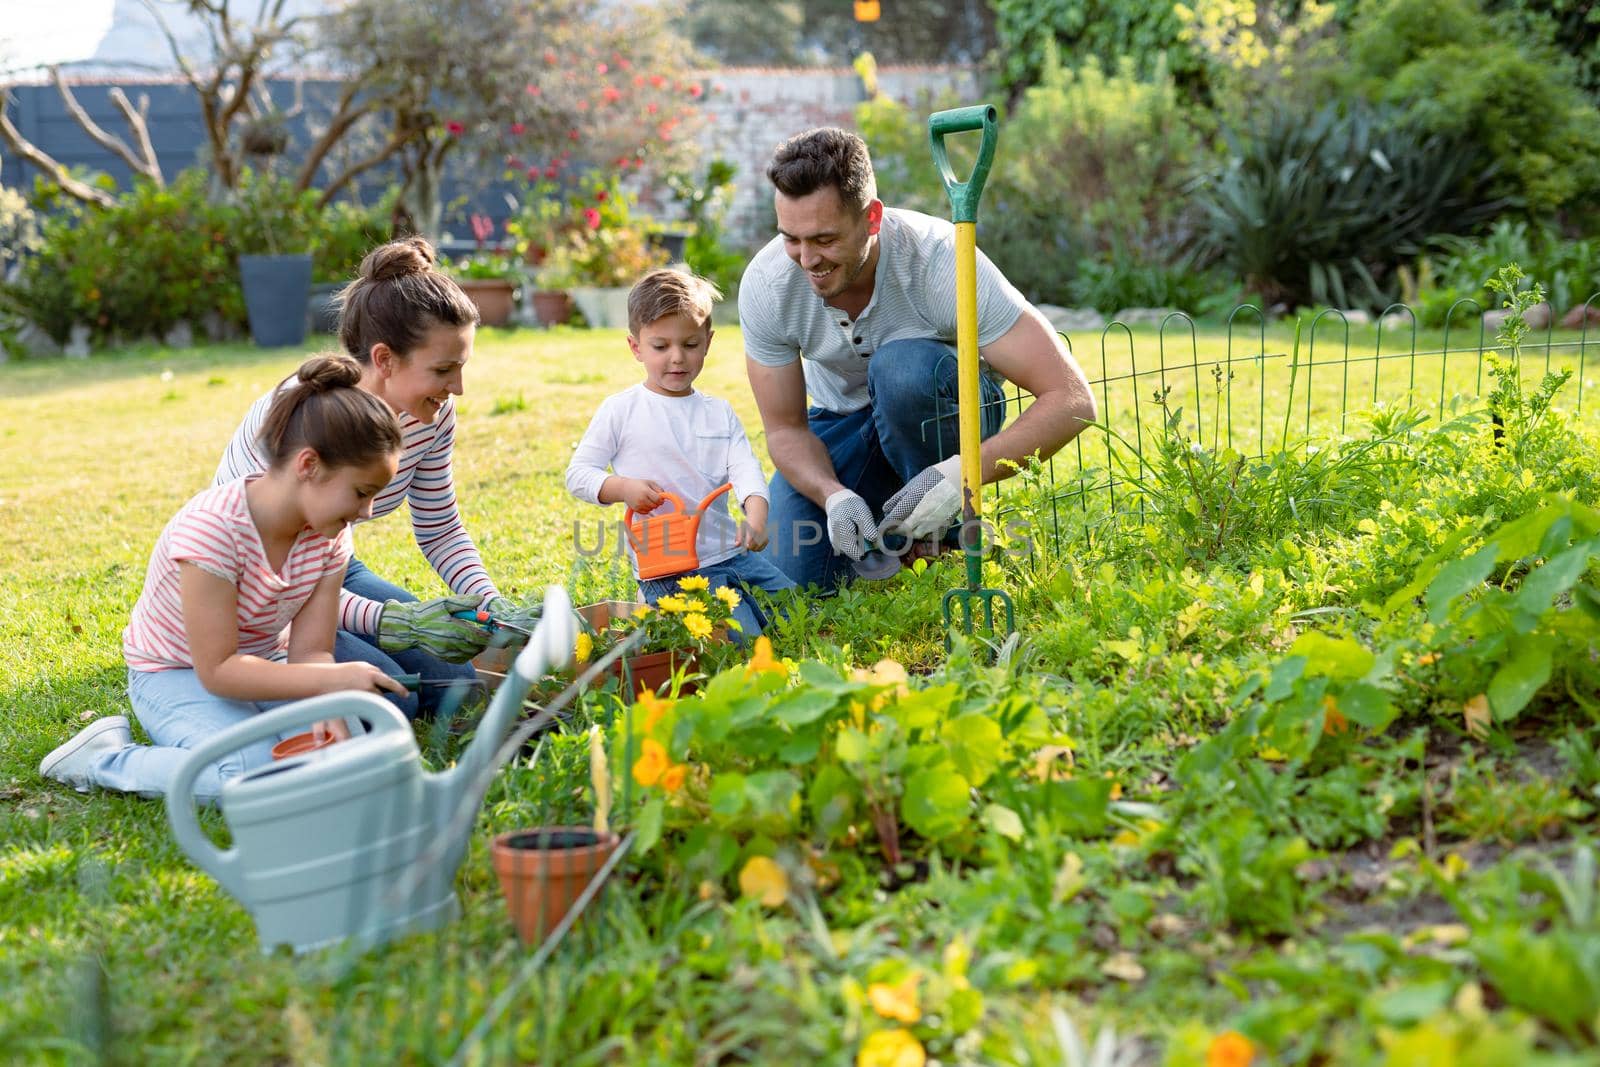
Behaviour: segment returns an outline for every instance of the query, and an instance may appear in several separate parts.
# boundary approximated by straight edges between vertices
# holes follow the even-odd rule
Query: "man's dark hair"
[[[804,197],[826,186],[835,186],[843,203],[860,214],[877,195],[875,178],[866,144],[857,134],[836,127],[822,127],[806,131],[783,142],[778,146],[766,170],[767,176],[781,194],[793,198]]]

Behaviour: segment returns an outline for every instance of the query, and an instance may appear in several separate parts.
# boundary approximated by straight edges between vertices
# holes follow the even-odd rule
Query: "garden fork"
[[[1004,638],[1014,631],[1014,606],[1005,591],[981,586],[983,549],[980,442],[980,409],[975,226],[978,203],[992,163],[997,137],[997,112],[993,106],[979,105],[938,112],[929,117],[931,149],[952,208],[956,242],[956,276],[959,431],[962,480],[962,519],[960,539],[966,563],[966,588],[947,591],[942,602],[947,636],[955,623],[955,608],[959,608],[963,632],[972,635],[980,611],[986,628],[994,637]],[[967,182],[956,180],[944,143],[945,135],[979,130],[983,133],[977,159]],[[1004,629],[998,628],[996,604],[1003,608]]]

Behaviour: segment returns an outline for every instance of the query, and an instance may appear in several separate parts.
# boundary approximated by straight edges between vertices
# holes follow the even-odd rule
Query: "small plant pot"
[[[692,649],[675,649],[625,658],[612,665],[609,672],[625,684],[631,676],[634,698],[645,692],[658,692],[680,668],[692,675],[698,668],[698,654]],[[679,695],[688,695],[700,688],[696,682],[686,681],[679,690]]]
[[[539,290],[531,293],[530,302],[537,320],[541,326],[548,327],[564,324],[572,317],[574,306],[570,295],[563,290]]]
[[[457,279],[458,284],[479,310],[481,325],[492,327],[506,326],[510,322],[514,305],[513,299],[515,288],[512,282],[506,279],[491,278],[487,279]]]
[[[273,760],[280,760],[324,749],[339,742],[339,739],[329,732],[319,739],[313,731],[307,731],[282,740],[272,747],[271,752]]]
[[[588,827],[556,826],[511,831],[494,837],[491,847],[492,859],[511,918],[524,945],[537,946],[559,924],[620,843],[616,833],[600,833]]]

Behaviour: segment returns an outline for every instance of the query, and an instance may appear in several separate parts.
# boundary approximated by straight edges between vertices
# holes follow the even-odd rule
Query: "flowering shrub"
[[[666,263],[667,253],[649,242],[654,226],[649,218],[635,213],[636,199],[622,189],[619,174],[589,177],[564,193],[553,180],[541,179],[533,185],[518,214],[506,225],[517,250],[527,262],[538,265],[541,285],[546,288],[562,288],[574,285],[613,286],[630,285],[647,270]]]

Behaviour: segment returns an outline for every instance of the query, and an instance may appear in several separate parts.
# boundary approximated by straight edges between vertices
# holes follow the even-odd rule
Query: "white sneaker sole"
[[[39,765],[39,772],[42,777],[51,778],[51,772],[63,762],[97,739],[113,731],[128,731],[129,725],[127,719],[121,716],[111,716],[98,721],[46,755]],[[80,792],[89,792],[88,786],[73,786]]]

